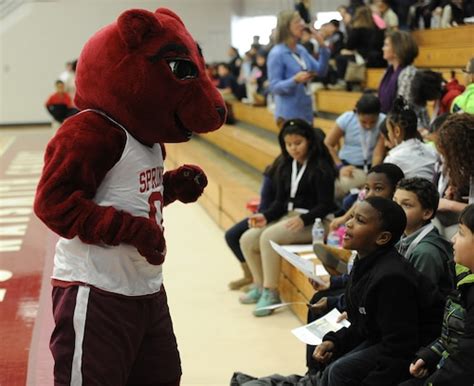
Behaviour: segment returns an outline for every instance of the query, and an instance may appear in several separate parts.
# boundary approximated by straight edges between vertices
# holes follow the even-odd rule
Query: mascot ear
[[[153,13],[145,10],[137,9],[133,9],[123,12],[118,19],[117,23],[120,36],[129,49],[134,49],[140,46],[144,40],[146,40],[149,36],[156,35],[162,26]]]
[[[169,9],[165,8],[158,8],[155,12],[155,14],[163,14],[171,17],[175,19],[181,23],[184,27],[184,24],[181,18],[175,13]]]

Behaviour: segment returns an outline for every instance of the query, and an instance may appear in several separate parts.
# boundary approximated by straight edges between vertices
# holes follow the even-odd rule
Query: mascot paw
[[[161,229],[157,225],[153,224],[148,229],[144,230],[140,238],[140,241],[135,244],[138,251],[150,264],[155,265],[159,265],[163,263],[165,258],[166,252],[166,243]]]
[[[196,201],[203,192],[208,183],[207,178],[202,169],[194,165],[184,165],[173,171],[173,186],[174,184],[177,199],[184,203],[188,203]]]
[[[138,248],[138,252],[143,256],[145,257],[148,262],[152,265],[160,265],[164,263],[166,253],[166,249],[163,250],[150,248]]]

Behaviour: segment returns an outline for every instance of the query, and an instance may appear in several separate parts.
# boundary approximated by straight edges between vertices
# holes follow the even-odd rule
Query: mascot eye
[[[195,64],[189,60],[177,59],[168,59],[167,62],[174,76],[180,80],[192,79],[197,78],[198,74],[198,70]]]

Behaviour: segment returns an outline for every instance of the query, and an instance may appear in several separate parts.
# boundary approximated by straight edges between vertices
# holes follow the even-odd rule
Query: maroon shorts
[[[53,308],[55,327],[51,339],[50,346],[55,362],[54,370],[55,386],[71,385],[102,386],[143,385],[178,385],[181,374],[180,358],[167,303],[167,298],[163,287],[159,293],[147,297],[133,298],[108,293],[86,286],[74,286],[65,288],[53,287]]]

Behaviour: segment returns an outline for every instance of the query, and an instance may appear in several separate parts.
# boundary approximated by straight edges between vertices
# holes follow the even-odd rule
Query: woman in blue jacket
[[[276,121],[280,124],[289,119],[300,118],[312,124],[313,114],[311,94],[309,84],[312,78],[317,75],[323,77],[327,70],[330,51],[325,45],[323,38],[316,32],[312,33],[319,45],[319,60],[314,59],[298,41],[301,37],[305,25],[299,14],[293,11],[283,11],[278,15],[276,44],[269,53],[267,66],[270,85],[270,91],[274,97],[276,106],[275,113]]]

